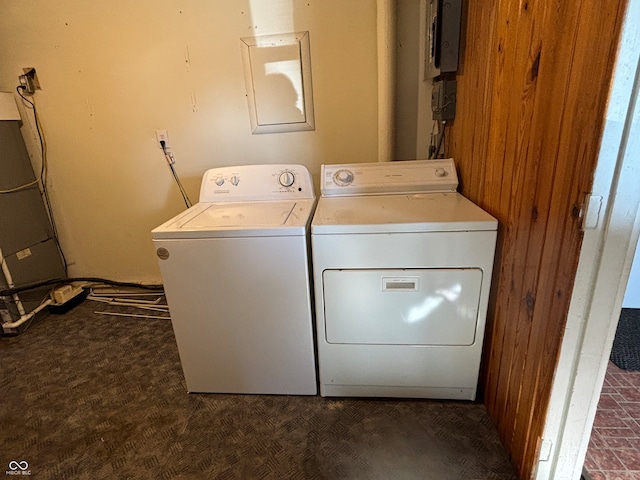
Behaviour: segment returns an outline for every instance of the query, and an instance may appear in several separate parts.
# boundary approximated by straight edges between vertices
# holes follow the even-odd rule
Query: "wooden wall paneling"
[[[485,89],[486,95],[483,99],[486,109],[491,111],[489,115],[483,115],[473,126],[485,124],[488,128],[480,129],[479,134],[486,138],[485,158],[481,159],[484,165],[484,172],[483,183],[479,185],[478,196],[491,205],[499,198],[506,179],[510,177],[508,164],[503,161],[488,161],[488,159],[504,159],[506,154],[506,144],[505,140],[507,133],[503,128],[492,128],[493,125],[502,125],[507,122],[510,115],[509,105],[504,102],[508,99],[508,89],[505,83],[504,71],[510,64],[511,59],[506,55],[503,47],[511,25],[502,21],[504,16],[508,16],[513,9],[513,4],[509,2],[494,2],[490,4],[489,13],[493,18],[492,27],[496,32],[483,33],[490,42],[486,63],[481,69],[486,72],[483,79],[486,83]]]
[[[452,129],[453,133],[464,132],[460,135],[447,137],[448,146],[447,151],[461,152],[464,147],[466,155],[462,157],[454,154],[460,180],[460,191],[477,202],[482,196],[486,173],[487,137],[484,132],[473,127],[484,118],[490,118],[492,105],[486,90],[491,86],[491,78],[485,78],[493,73],[491,68],[465,68],[465,58],[475,59],[480,64],[491,61],[489,51],[496,40],[488,39],[488,32],[494,32],[494,18],[491,11],[491,6],[484,2],[471,1],[463,7],[464,15],[463,24],[468,26],[463,32],[460,73],[465,75],[468,81],[458,83],[457,107],[459,111],[464,111],[466,115],[458,115],[454,121]],[[488,311],[483,358],[490,356],[492,324],[493,315]],[[487,377],[486,362],[482,362],[480,379]],[[494,269],[493,284],[497,283],[499,272],[497,265]],[[483,395],[483,381],[479,386],[479,396]],[[468,19],[475,19],[475,22],[467,22]],[[497,234],[502,235],[501,229]]]
[[[526,181],[529,166],[523,153],[529,149],[528,132],[535,100],[535,86],[529,78],[530,37],[535,33],[532,11],[528,7],[520,9],[512,2],[515,7],[503,12],[497,10],[500,42],[497,46],[497,75],[501,77],[500,85],[495,85],[501,95],[492,94],[492,101],[500,105],[506,116],[499,121],[493,116],[485,121],[490,122],[489,130],[492,143],[489,154],[489,163],[494,165],[500,174],[494,179],[498,187],[494,196],[486,196],[486,204],[502,214],[505,233],[503,239],[501,276],[512,281],[499,283],[495,315],[498,320],[495,334],[489,373],[487,380],[487,396],[502,439],[508,443],[512,435],[510,419],[516,415],[517,403],[511,399],[517,398],[523,363],[517,352],[526,347],[529,325],[519,293],[525,280],[525,271],[523,263],[529,239],[528,212],[524,212],[525,222],[521,221],[522,213],[521,208],[512,208],[531,202],[535,186]]]
[[[476,2],[469,2],[468,24],[469,28],[465,46],[465,58],[474,60],[463,62],[463,81],[458,83],[458,109],[466,114],[457,116],[452,132],[462,135],[453,135],[452,139],[454,155],[458,164],[462,181],[461,191],[486,209],[491,204],[493,198],[498,198],[503,184],[504,166],[497,162],[489,162],[489,148],[495,149],[495,145],[505,144],[490,137],[490,128],[477,128],[481,125],[487,126],[490,118],[497,124],[509,112],[496,99],[504,88],[500,83],[504,79],[497,73],[504,60],[495,56],[497,51],[502,52],[503,34],[496,24],[495,9],[500,8],[512,8],[508,3]],[[504,331],[494,329],[491,320],[494,316],[489,314],[486,332],[487,339],[494,335],[502,335]],[[493,351],[489,348],[494,343],[487,341],[485,351],[488,356],[500,355],[502,350]],[[498,251],[505,232],[500,228],[499,232]],[[483,366],[483,377],[491,375],[494,371],[486,371],[486,362]],[[497,267],[494,272],[494,284],[501,273]],[[501,129],[495,129],[492,135],[504,135]],[[505,225],[504,219],[497,215],[501,225]]]
[[[537,460],[537,450],[544,423],[552,382],[569,305],[582,237],[578,212],[582,199],[591,188],[606,112],[606,107],[626,2],[611,1],[607,2],[588,0],[580,3],[570,64],[557,152],[558,162],[552,194],[549,228],[540,273],[542,280],[553,275],[554,282],[541,282],[536,296],[544,303],[537,309],[535,322],[540,324],[542,330],[533,339],[531,361],[527,362],[525,378],[531,379],[524,385],[523,396],[534,400],[523,405],[523,413],[517,420],[514,430],[527,433],[513,446],[523,454],[522,462],[526,467]],[[593,41],[608,37],[608,42]]]
[[[505,126],[508,133],[506,140],[508,151],[508,158],[503,159],[504,165],[508,166],[512,176],[509,184],[504,183],[497,209],[508,212],[508,224],[510,228],[503,262],[508,272],[506,276],[511,279],[508,288],[508,294],[499,297],[498,311],[506,331],[501,349],[510,354],[501,359],[500,374],[492,388],[493,393],[499,401],[496,413],[498,430],[502,438],[509,442],[513,436],[513,421],[518,411],[522,372],[524,368],[524,360],[519,352],[527,349],[531,328],[529,303],[521,294],[533,280],[532,273],[537,265],[527,255],[532,237],[531,211],[530,206],[536,193],[536,184],[526,180],[536,166],[529,163],[527,153],[529,149],[531,123],[536,99],[536,83],[530,72],[532,43],[531,38],[535,37],[534,6],[526,3],[519,5],[504,22],[514,26],[505,40],[505,49],[511,58],[509,68],[504,70],[505,83],[508,79],[509,109],[511,114]],[[535,44],[534,59],[538,52]]]
[[[599,97],[597,92],[587,97],[580,79],[587,78],[598,85],[607,85],[607,69],[595,68],[591,59],[599,57],[598,52],[580,50],[580,39],[597,38],[610,30],[611,24],[603,31],[596,27],[588,34],[581,33],[582,26],[576,25],[577,41],[570,63],[572,67],[567,80],[568,89],[563,106],[561,132],[558,142],[558,167],[554,175],[553,197],[543,259],[540,276],[551,280],[541,283],[536,295],[540,303],[536,308],[536,333],[530,348],[532,361],[528,361],[525,373],[526,382],[523,386],[523,406],[513,430],[522,432],[514,446],[515,450],[524,452],[523,463],[527,464],[526,451],[532,456],[536,455],[531,449],[538,439],[527,433],[537,431],[532,425],[534,418],[544,418],[547,402],[537,392],[551,390],[551,372],[556,368],[557,346],[560,342],[576,265],[581,236],[577,219],[571,212],[589,187],[591,178],[583,176],[582,186],[576,180],[582,172],[592,172],[597,158],[597,147],[604,114],[604,101],[600,109],[594,108],[593,98]],[[588,118],[586,129],[578,126]],[[573,263],[568,261],[562,262],[563,258],[573,258]],[[591,20],[588,27],[595,27],[595,21]],[[535,400],[543,400],[538,408]],[[588,4],[582,3],[582,8],[589,8]],[[584,64],[591,64],[585,71]],[[584,20],[585,16],[581,14],[578,18]],[[603,58],[611,58],[604,52]]]
[[[512,294],[519,302],[517,329],[515,336],[517,358],[514,362],[514,373],[518,377],[508,385],[497,385],[498,390],[508,389],[506,394],[507,402],[499,424],[503,426],[502,436],[511,447],[512,457],[521,470],[524,466],[524,446],[528,441],[531,419],[538,414],[539,399],[538,376],[530,372],[531,367],[539,364],[540,354],[537,341],[544,338],[548,322],[557,322],[560,318],[552,312],[542,309],[539,301],[541,285],[554,281],[554,271],[548,271],[542,278],[539,273],[545,261],[543,257],[548,244],[549,228],[553,221],[553,205],[552,196],[556,188],[558,160],[557,149],[568,73],[570,69],[570,62],[556,62],[558,56],[565,59],[570,50],[571,42],[557,42],[562,31],[555,28],[554,19],[561,16],[550,5],[541,2],[536,9],[522,5],[527,21],[537,24],[538,33],[529,41],[528,70],[525,81],[535,85],[539,94],[532,106],[533,120],[527,125],[528,149],[517,153],[526,167],[525,189],[530,193],[521,199],[515,199],[511,208],[517,210],[518,214],[513,224],[516,230],[522,230],[521,240],[513,251],[513,258],[505,258],[505,262],[515,264],[514,271],[522,270],[522,280]],[[576,17],[569,12],[562,14],[564,31],[571,32]],[[521,35],[516,41],[525,43],[530,39]],[[570,7],[565,3],[564,8]]]
[[[469,158],[456,158],[456,165],[458,169],[461,183],[460,188],[469,193],[471,197],[478,197],[478,192],[482,190],[485,167],[484,162],[486,156],[487,136],[472,127],[478,122],[491,115],[492,102],[477,100],[488,98],[486,91],[492,80],[485,78],[493,72],[488,68],[480,69],[476,68],[467,70],[465,66],[464,55],[461,59],[460,72],[468,72],[469,81],[465,83],[458,83],[457,108],[469,113],[464,116],[458,115],[450,129],[467,133],[461,137],[447,137],[449,150],[460,151],[459,141],[470,150]],[[470,1],[466,10],[466,17],[476,19],[464,33],[463,54],[481,63],[489,61],[489,47],[493,42],[487,38],[487,32],[493,32],[493,18],[489,6],[482,2]]]
[[[565,322],[581,240],[574,208],[591,185],[603,123],[606,100],[625,0],[563,2],[556,0],[476,0],[468,5],[466,48],[458,81],[458,111],[449,139],[450,152],[458,163],[463,193],[498,218],[500,224],[492,296],[488,315],[483,373],[485,404],[523,479],[532,476]],[[589,45],[597,40],[597,49]]]

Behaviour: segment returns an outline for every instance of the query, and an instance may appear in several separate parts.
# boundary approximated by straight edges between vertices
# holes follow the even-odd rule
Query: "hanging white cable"
[[[37,185],[39,189],[46,208],[52,230],[54,240],[60,254],[66,277],[68,274],[68,266],[66,258],[60,242],[57,227],[53,213],[52,205],[50,201],[47,187],[48,167],[46,141],[40,123],[35,101],[30,100],[23,95],[24,86],[21,85],[16,87],[16,91],[23,101],[30,105],[33,112],[34,123],[40,146],[41,166],[39,177],[34,181],[21,186],[4,191],[0,191],[0,193],[13,193]]]

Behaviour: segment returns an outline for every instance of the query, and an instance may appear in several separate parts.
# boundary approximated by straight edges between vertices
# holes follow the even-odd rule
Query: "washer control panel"
[[[323,196],[347,196],[373,194],[393,194],[427,192],[456,192],[458,185],[458,179],[453,159],[439,159],[435,160],[417,160],[371,163],[328,165],[322,165],[321,174],[321,188]]]
[[[279,164],[275,165],[250,165],[215,168],[206,171],[202,179],[199,202],[233,202],[257,200],[311,199],[315,197],[311,175],[305,166],[293,164]]]

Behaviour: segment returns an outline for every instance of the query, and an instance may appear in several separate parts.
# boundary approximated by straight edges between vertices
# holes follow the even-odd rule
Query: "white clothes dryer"
[[[358,396],[475,399],[497,232],[497,220],[457,192],[458,181],[453,159],[322,166],[321,186],[322,191],[311,226],[320,391],[321,396]]]
[[[307,169],[300,165],[255,165],[211,169],[206,172],[202,180],[199,203],[153,230],[152,235],[157,254],[188,392],[307,395],[317,394],[317,378],[313,334],[308,242],[308,232],[315,201],[311,177]]]

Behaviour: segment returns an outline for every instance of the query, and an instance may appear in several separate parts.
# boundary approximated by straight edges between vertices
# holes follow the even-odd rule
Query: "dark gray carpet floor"
[[[66,314],[40,317],[21,336],[0,338],[0,465],[0,472],[25,461],[33,479],[393,479],[517,479],[482,403],[450,401],[367,399],[331,399],[311,397],[187,394],[170,321],[95,315],[94,310],[104,310],[103,306],[87,300]]]
[[[621,312],[610,356],[610,360],[619,367],[625,370],[632,371],[640,371],[640,309],[633,309],[623,308]]]

